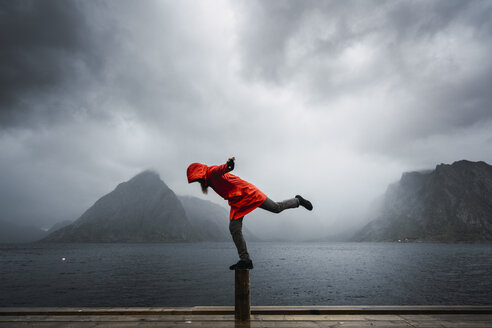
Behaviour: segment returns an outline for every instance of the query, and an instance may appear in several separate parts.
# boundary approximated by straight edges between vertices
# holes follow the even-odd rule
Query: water
[[[492,245],[478,245],[371,243],[271,243],[248,243],[255,267],[250,273],[252,305],[492,305]],[[227,267],[236,261],[235,248],[232,243],[171,244],[42,244],[0,245],[0,306],[167,306],[234,305],[234,275]]]

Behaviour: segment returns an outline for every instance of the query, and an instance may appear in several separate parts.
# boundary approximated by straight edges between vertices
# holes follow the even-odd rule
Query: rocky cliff
[[[449,165],[445,164],[436,165],[435,170],[424,172],[411,172],[403,174],[400,181],[389,186],[386,192],[377,216],[355,235],[355,240],[362,241],[433,241],[456,242],[483,242],[492,241],[492,167],[484,162],[473,162],[462,160]]]

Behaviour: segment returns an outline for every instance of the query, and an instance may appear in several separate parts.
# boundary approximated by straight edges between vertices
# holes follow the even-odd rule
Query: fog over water
[[[226,202],[212,192],[203,196],[198,185],[187,185],[185,170],[190,163],[221,164],[233,155],[237,159],[234,173],[256,185],[275,201],[301,194],[313,202],[315,211],[294,210],[277,215],[257,210],[248,215],[245,225],[263,239],[309,239],[338,233],[363,225],[369,205],[407,170],[432,169],[437,164],[463,159],[492,163],[492,60],[492,2],[488,1],[146,1],[96,1],[48,0],[44,1],[0,1],[0,149],[0,219],[45,227],[66,219],[76,219],[99,198],[144,169],[154,169],[177,194],[198,196],[226,206]]]

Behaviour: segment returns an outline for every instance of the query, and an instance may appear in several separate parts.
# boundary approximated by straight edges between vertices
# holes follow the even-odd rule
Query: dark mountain
[[[408,240],[458,242],[483,242],[492,241],[492,167],[484,162],[473,162],[462,160],[449,165],[443,164],[437,165],[434,171],[404,173],[400,181],[389,186],[385,194],[379,213],[375,219],[367,224],[362,230],[355,235],[355,240],[362,241],[387,241]]]
[[[158,174],[150,171],[145,171],[126,182],[119,184],[114,191],[102,197],[79,218],[74,222],[65,221],[57,224],[48,231],[49,235],[41,241],[46,242],[168,242],[191,241],[232,241],[228,228],[229,222],[229,215],[226,209],[212,202],[189,196],[182,196],[178,198],[174,193],[160,178]],[[244,227],[243,232],[246,238],[251,241],[258,240]]]
[[[33,242],[38,240],[47,235],[47,232],[37,227],[31,226],[27,226],[19,225],[15,223],[4,221],[0,221],[0,243],[22,243]]]
[[[101,198],[73,223],[55,231],[41,241],[47,242],[172,242],[197,240],[194,230],[187,218],[182,205],[174,193],[160,178],[157,173],[145,171],[126,182],[119,184],[116,189]]]
[[[195,197],[189,196],[178,196],[185,210],[186,214],[198,236],[201,240],[212,241],[232,241],[229,231],[229,211],[223,207],[212,202]],[[247,228],[243,226],[243,234],[247,241],[258,241],[259,239],[252,234]]]

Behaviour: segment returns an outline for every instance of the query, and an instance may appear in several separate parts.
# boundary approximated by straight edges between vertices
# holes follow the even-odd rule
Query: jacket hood
[[[199,179],[203,179],[206,180],[206,175],[208,167],[209,166],[199,163],[193,163],[187,167],[187,173],[188,183],[189,183],[193,182]]]

